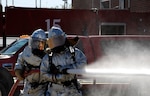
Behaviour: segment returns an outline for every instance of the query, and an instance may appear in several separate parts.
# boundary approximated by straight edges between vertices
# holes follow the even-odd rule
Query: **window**
[[[111,5],[110,0],[100,0],[100,8],[103,9],[111,8],[110,3]]]
[[[100,0],[100,9],[125,9],[130,7],[130,0]]]
[[[119,9],[124,9],[125,7],[125,1],[123,0],[119,0]]]
[[[16,41],[15,41],[10,45],[0,52],[0,54],[7,55],[13,55],[14,54],[21,48],[26,44],[27,44],[28,40],[29,39],[21,39]]]
[[[103,35],[125,35],[126,33],[125,28],[126,30],[126,25],[123,23],[102,23],[100,27],[100,34]]]

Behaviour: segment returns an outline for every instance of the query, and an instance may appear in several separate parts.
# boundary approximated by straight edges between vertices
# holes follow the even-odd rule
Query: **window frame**
[[[124,31],[122,35],[126,35],[126,23],[110,23],[104,22],[100,24],[99,27],[99,35],[103,35],[102,32],[102,26],[106,26],[104,25],[108,26],[106,25],[111,26],[111,25],[114,26],[118,26],[116,25],[120,26],[124,26]],[[114,34],[117,35],[119,34]],[[107,35],[107,34],[106,33],[106,35]]]

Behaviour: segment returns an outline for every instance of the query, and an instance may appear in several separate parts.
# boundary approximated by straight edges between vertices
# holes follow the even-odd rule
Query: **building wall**
[[[131,12],[150,12],[150,6],[149,8],[150,4],[150,0],[131,0],[131,9],[130,7]]]
[[[149,8],[150,4],[150,0],[125,0],[124,8],[125,7],[124,9],[126,10],[127,9],[131,11],[132,12],[150,12],[150,6]],[[72,0],[72,3],[73,9],[90,9],[95,8],[100,9],[100,0]],[[119,0],[111,0],[111,9],[119,9]]]
[[[2,7],[2,6],[0,3],[0,37],[4,36],[3,35],[3,22],[4,24],[3,20],[4,22],[3,18]]]
[[[124,35],[150,35],[150,13],[143,13],[131,12],[128,10],[96,10],[74,9],[48,9],[28,8],[20,8],[16,7],[14,8],[10,8],[8,7],[6,12],[7,16],[6,17],[5,32],[7,36],[19,36],[23,34],[31,34],[35,29],[40,28],[41,28],[48,31],[51,26],[58,26],[62,27],[65,32],[70,35],[82,35],[86,36],[91,35],[98,35],[103,31],[101,26],[106,25],[112,26],[115,25],[124,25],[124,32],[120,32],[126,34]],[[112,33],[116,32],[120,31],[115,31]],[[23,18],[18,18],[18,17],[22,17]],[[115,33],[118,34],[120,33]]]
[[[75,9],[86,9],[99,8],[99,3],[100,5],[99,0],[72,0],[72,8]]]

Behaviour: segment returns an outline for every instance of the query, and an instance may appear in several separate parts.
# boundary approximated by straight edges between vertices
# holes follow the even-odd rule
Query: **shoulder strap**
[[[75,48],[74,48],[71,46],[69,46],[69,50],[72,56],[73,61],[76,62],[75,57]]]
[[[50,52],[49,57],[49,64],[52,64],[52,60],[53,52]]]

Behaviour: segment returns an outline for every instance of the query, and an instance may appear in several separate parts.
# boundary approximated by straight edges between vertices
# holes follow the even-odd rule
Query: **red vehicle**
[[[106,54],[111,51],[107,49],[113,49],[112,53],[119,57],[124,56],[123,54],[128,57],[127,52],[133,52],[134,54],[138,53],[136,58],[138,58],[138,54],[144,53],[142,52],[143,48],[146,48],[143,50],[147,51],[146,50],[150,49],[150,36],[101,36],[92,35],[90,36],[77,36],[79,37],[79,41],[77,45],[76,46],[84,52],[87,57],[88,62],[89,66],[95,65],[98,60],[102,60],[99,58],[105,58],[105,56],[109,58],[107,59],[111,59],[110,57],[106,55]],[[130,91],[132,87],[131,88],[132,83],[129,81],[120,79],[121,75],[115,75],[115,78],[110,76],[111,74],[104,75],[99,77],[98,78],[91,75],[87,77],[82,76],[83,73],[79,73],[78,79],[81,83],[84,96],[88,96],[88,94],[92,94],[94,92],[101,92],[101,90],[109,90],[110,94],[112,94],[112,96],[116,96],[115,92],[116,93],[117,93],[121,96],[128,96]],[[20,38],[22,39],[18,39],[11,44],[7,47],[2,50],[1,51],[1,57],[0,62],[2,66],[1,67],[0,74],[2,78],[0,85],[1,94],[8,94],[12,85],[14,82],[13,76],[14,78],[15,76],[13,72],[14,65],[16,61],[18,55],[23,49],[27,44],[28,40],[27,38]],[[18,96],[19,93],[23,86],[22,84],[19,84],[15,92],[16,96]],[[99,61],[98,65],[99,64],[97,68],[102,67],[104,67],[103,63]],[[72,38],[76,36],[77,35],[68,35],[68,38]],[[113,64],[114,60],[110,60],[108,63]],[[115,69],[115,67],[118,63],[115,61],[117,63],[115,63],[113,68]],[[133,76],[136,75],[142,75],[140,74],[132,74]],[[125,63],[127,63],[127,61],[123,60],[121,60]],[[139,46],[137,50],[136,47],[132,46]],[[132,66],[133,61],[130,63]],[[141,96],[137,94],[136,94],[136,96]],[[116,60],[117,58],[112,57]],[[135,59],[133,55],[133,59]],[[4,83],[4,81],[6,82],[8,83]],[[122,77],[124,77],[124,76],[123,74]],[[107,65],[107,62],[106,65],[109,68]],[[93,92],[90,91],[93,90]],[[146,92],[145,95],[147,94]],[[1,95],[4,96],[6,95]]]
[[[18,39],[17,39],[9,45],[0,51],[0,78],[1,76],[0,83],[0,93],[3,95],[0,95],[1,96],[6,96],[10,90],[14,81],[13,77],[15,77],[15,75],[13,69],[17,59],[18,55],[24,48],[28,43],[28,38],[20,38]]]

